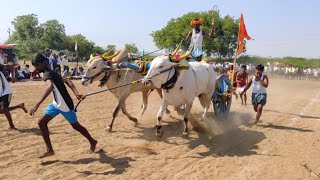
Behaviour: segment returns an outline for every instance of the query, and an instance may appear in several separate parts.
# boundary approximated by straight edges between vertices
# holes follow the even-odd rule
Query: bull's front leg
[[[114,111],[113,112],[113,116],[111,121],[107,127],[105,131],[111,132],[112,131],[112,127],[115,119],[118,114],[121,107],[122,103],[119,101]]]
[[[125,102],[124,103],[121,109],[122,111],[129,119],[130,120],[136,123],[137,122],[137,118],[133,117],[127,112]]]
[[[113,115],[112,119],[110,123],[107,127],[106,131],[107,131],[111,132],[112,130],[112,128],[114,121],[118,114],[120,109],[122,109],[123,105],[124,107],[125,101],[128,96],[124,96],[118,100],[118,103],[113,113]]]
[[[186,104],[185,108],[184,117],[184,126],[183,137],[187,137],[189,136],[188,123],[188,116],[190,113],[192,107],[192,103],[188,103],[190,104]]]
[[[166,101],[162,100],[161,104],[157,117],[156,133],[157,138],[158,137],[161,137],[163,133],[162,134],[161,127],[161,122],[163,115],[165,111],[168,106],[168,103]]]
[[[161,99],[163,98],[162,91],[161,89],[156,89],[156,90],[159,95]],[[166,107],[166,114],[170,114],[170,109],[169,111]]]

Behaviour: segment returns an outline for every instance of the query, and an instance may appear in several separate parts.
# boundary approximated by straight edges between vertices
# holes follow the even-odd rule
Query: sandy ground
[[[151,94],[149,100],[149,106],[145,115],[135,124],[127,119],[121,112],[115,122],[111,133],[105,132],[106,124],[110,122],[113,109],[116,104],[116,99],[108,92],[89,97],[79,105],[78,114],[79,120],[99,142],[96,153],[89,153],[89,143],[60,116],[49,123],[51,138],[56,155],[43,159],[38,158],[46,149],[37,124],[38,119],[47,105],[51,100],[51,96],[42,104],[33,118],[19,109],[11,112],[18,131],[7,131],[8,123],[4,116],[0,115],[0,179],[35,179],[39,177],[43,179],[185,179],[320,179],[320,113],[319,109],[320,90],[320,82],[292,80],[279,80],[271,79],[268,91],[268,101],[263,113],[260,124],[257,128],[251,128],[246,124],[254,119],[255,114],[251,105],[247,107],[241,106],[240,101],[233,100],[229,119],[217,120],[212,114],[212,108],[207,124],[214,135],[199,131],[190,130],[190,137],[186,139],[182,137],[183,125],[182,117],[173,112],[171,115],[164,115],[163,124],[164,135],[160,141],[155,138],[155,131],[154,127],[160,100],[156,93]],[[23,82],[12,84],[14,91],[12,105],[22,102],[26,102],[26,106],[29,110],[43,92],[45,87],[45,82]],[[141,98],[140,92],[130,96],[127,102],[127,110],[135,116],[139,117]],[[95,84],[89,87],[82,87],[79,81],[74,81],[80,92],[85,93],[92,92],[102,89]],[[201,109],[197,99],[193,109],[193,117],[195,121],[199,121]]]

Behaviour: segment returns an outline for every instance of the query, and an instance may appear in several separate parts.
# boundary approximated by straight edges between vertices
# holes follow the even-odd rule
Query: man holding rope
[[[63,115],[66,120],[70,123],[73,128],[79,132],[85,137],[87,138],[90,144],[90,148],[91,152],[94,152],[96,147],[97,141],[93,139],[85,127],[84,127],[78,122],[73,103],[72,99],[69,94],[64,84],[65,83],[70,87],[76,96],[79,101],[85,97],[79,93],[71,80],[62,77],[57,73],[48,67],[48,60],[41,54],[37,54],[37,56],[32,60],[32,64],[38,72],[43,73],[43,79],[46,83],[47,87],[43,95],[30,111],[30,115],[33,116],[42,102],[43,102],[50,93],[52,93],[54,98],[52,103],[48,106],[44,112],[44,115],[40,119],[38,123],[43,137],[47,147],[47,152],[38,158],[42,158],[55,155],[53,150],[49,135],[49,130],[47,125],[53,118],[59,114]]]
[[[203,36],[212,37],[212,36],[214,33],[214,29],[215,25],[214,20],[212,22],[210,32],[205,31],[200,29],[200,26],[203,25],[203,21],[200,17],[200,19],[195,19],[190,22],[190,26],[194,28],[193,30],[190,30],[186,37],[187,38],[183,38],[180,43],[181,43],[187,40],[191,39],[191,42],[189,48],[190,50],[194,45],[194,50],[192,51],[191,58],[194,61],[198,61],[199,63],[202,59],[203,50],[202,49]]]

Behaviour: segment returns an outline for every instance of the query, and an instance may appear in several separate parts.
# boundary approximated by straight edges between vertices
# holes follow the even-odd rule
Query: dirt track
[[[248,107],[241,106],[239,101],[234,100],[231,109],[230,119],[223,121],[218,121],[211,115],[210,126],[215,133],[212,137],[202,132],[191,131],[189,139],[182,138],[183,124],[182,117],[172,112],[172,117],[165,115],[163,122],[164,135],[160,141],[156,140],[154,127],[160,100],[155,92],[150,95],[148,108],[144,117],[136,125],[120,113],[113,126],[114,132],[110,133],[105,132],[106,123],[109,123],[116,102],[111,93],[105,93],[89,97],[80,105],[78,114],[79,120],[98,141],[97,153],[89,154],[89,143],[78,133],[60,116],[53,120],[48,126],[51,133],[51,138],[56,155],[45,159],[36,158],[45,151],[45,145],[38,129],[37,120],[46,106],[51,100],[51,96],[42,104],[34,117],[28,115],[19,110],[11,112],[18,131],[7,131],[8,124],[4,116],[0,115],[0,179],[35,179],[39,177],[46,179],[189,179],[320,179],[320,173],[320,102],[320,82],[291,80],[277,80],[271,79],[268,91],[268,101],[261,118],[260,126],[255,129],[246,126],[247,122],[253,121],[254,111],[250,104]],[[12,84],[14,90],[12,105],[23,101],[29,110],[43,92],[45,87],[45,82],[26,82]],[[141,96],[138,92],[129,97],[127,104],[128,111],[139,118]],[[82,87],[78,81],[74,81],[80,92],[85,93],[100,90],[95,83],[89,87]],[[193,109],[194,117],[198,116],[200,109],[197,99]]]

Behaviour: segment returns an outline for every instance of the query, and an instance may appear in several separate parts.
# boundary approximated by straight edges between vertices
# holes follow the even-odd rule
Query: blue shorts
[[[51,116],[53,118],[59,114],[62,114],[67,121],[71,124],[73,124],[77,122],[78,121],[77,118],[76,114],[74,110],[74,109],[67,112],[64,112],[60,110],[54,105],[52,103],[45,109],[44,114]]]

